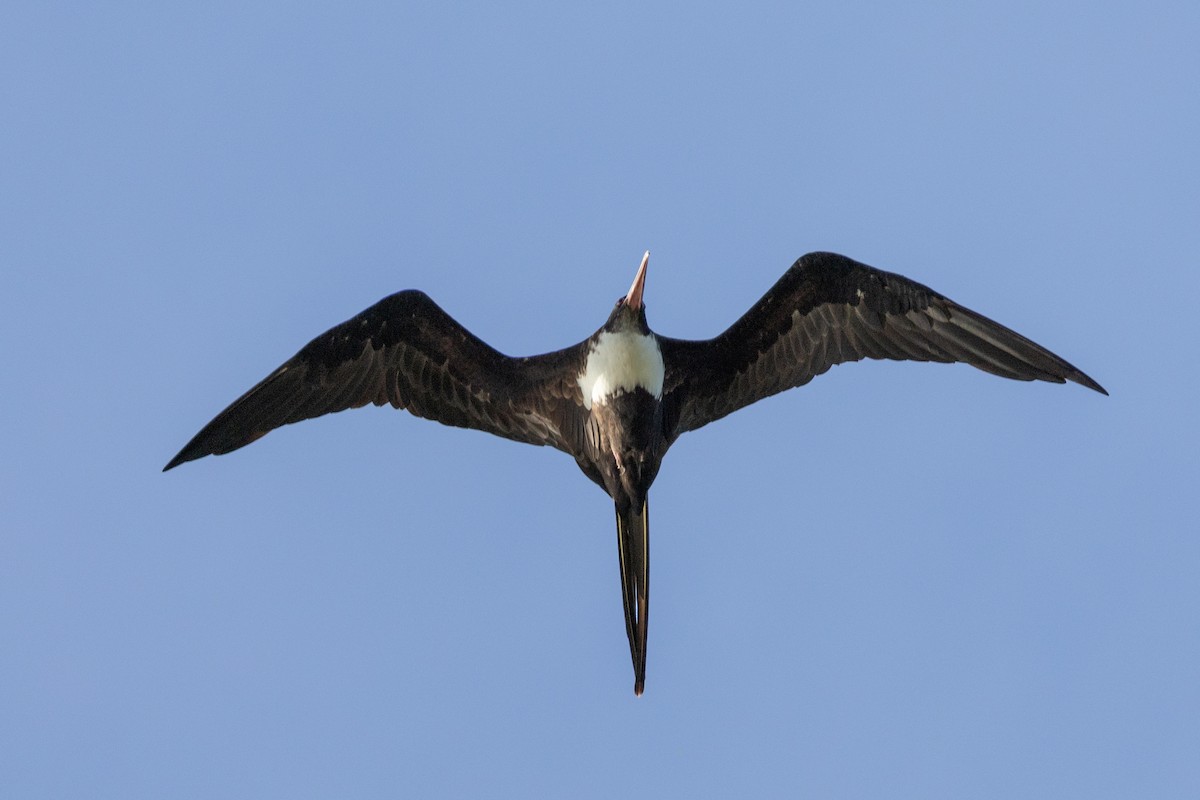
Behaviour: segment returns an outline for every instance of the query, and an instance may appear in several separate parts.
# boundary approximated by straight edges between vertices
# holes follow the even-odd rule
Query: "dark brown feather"
[[[552,446],[572,453],[572,440],[563,436],[561,420],[572,415],[561,405],[575,402],[567,387],[554,385],[575,378],[567,363],[578,356],[578,347],[527,358],[512,358],[493,349],[454,320],[421,291],[406,291],[391,295],[355,317],[315,338],[294,356],[214,418],[166,465],[165,470],[206,455],[226,453],[244,446],[280,426],[368,404],[390,405],[448,425],[477,429],[525,443]]]
[[[715,339],[696,341],[659,337],[666,368],[664,395],[669,441],[760,399],[804,384],[837,364],[868,358],[965,363],[1006,378],[1058,382],[1072,381],[1107,395],[1102,387],[1074,366],[1023,336],[964,307],[921,284],[832,253],[811,253],[799,259],[746,314]]]

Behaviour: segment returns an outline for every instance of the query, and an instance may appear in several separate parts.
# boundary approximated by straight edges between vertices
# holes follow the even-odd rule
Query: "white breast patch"
[[[603,332],[599,337],[588,357],[584,371],[578,380],[586,409],[591,409],[593,404],[605,404],[611,396],[641,387],[657,398],[661,398],[664,378],[664,362],[656,340],[652,335]]]

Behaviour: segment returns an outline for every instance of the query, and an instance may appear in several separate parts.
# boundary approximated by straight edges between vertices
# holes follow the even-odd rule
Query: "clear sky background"
[[[484,4],[6,3],[0,11],[0,332],[4,351],[0,424],[0,795],[13,798],[316,797],[1200,797],[1200,528],[1197,519],[1197,256],[1200,246],[1200,11],[1195,3]],[[661,334],[702,339],[725,329],[803,252],[826,248],[917,279],[1049,346],[1111,390],[1005,381],[959,365],[851,364],[680,440],[652,491],[652,607],[647,692],[635,699],[622,615],[611,502],[564,455],[373,408],[288,427],[239,452],[160,474],[163,464],[214,414],[319,333],[397,289],[421,287],[473,331],[508,354],[541,353],[583,340],[603,321],[649,248],[649,321]]]

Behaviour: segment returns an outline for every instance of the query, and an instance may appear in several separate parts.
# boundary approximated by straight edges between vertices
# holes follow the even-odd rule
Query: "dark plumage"
[[[1005,378],[1076,383],[1107,395],[1097,382],[1045,348],[918,283],[832,253],[812,253],[800,258],[747,313],[717,338],[700,341],[673,339],[650,332],[642,302],[646,257],[629,292],[618,301],[607,323],[592,337],[572,347],[532,357],[504,356],[462,327],[422,292],[409,290],[392,295],[318,337],[208,423],[164,468],[237,449],[283,425],[371,403],[391,405],[449,425],[474,428],[521,442],[553,446],[572,455],[586,475],[611,494],[616,507],[623,599],[638,694],[643,687],[648,599],[648,491],[666,451],[678,437],[763,398],[806,383],[836,364],[865,358],[966,363]]]

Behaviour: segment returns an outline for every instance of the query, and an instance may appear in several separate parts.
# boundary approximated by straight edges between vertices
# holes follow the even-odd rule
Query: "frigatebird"
[[[723,333],[709,340],[680,340],[654,334],[647,324],[643,293],[649,256],[645,253],[629,291],[618,299],[607,321],[589,339],[568,348],[532,357],[511,357],[498,352],[464,328],[420,290],[397,292],[316,338],[209,422],[163,469],[241,448],[280,426],[368,404],[392,406],[448,425],[477,429],[524,443],[555,447],[574,457],[583,472],[614,500],[625,621],[635,675],[635,695],[644,689],[648,612],[648,492],[668,448],[681,436],[761,399],[806,383],[835,365],[864,358],[965,363],[1005,378],[1078,384],[1107,395],[1097,382],[1042,346],[916,282],[833,253],[815,252],[801,257],[755,305]]]

